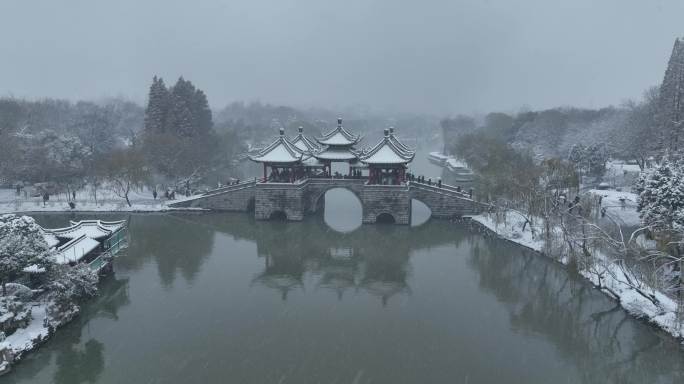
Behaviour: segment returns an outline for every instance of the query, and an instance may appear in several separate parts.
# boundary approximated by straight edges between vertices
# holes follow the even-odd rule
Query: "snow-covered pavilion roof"
[[[320,161],[320,160],[313,156],[311,156],[302,161],[302,164],[306,167],[313,167],[311,168],[318,167],[323,167],[327,164]]]
[[[338,117],[338,124],[336,128],[320,137],[315,140],[322,145],[331,146],[350,146],[355,144],[359,142],[361,138],[359,135],[354,135],[348,132],[342,125],[342,119]]]
[[[302,151],[311,153],[319,149],[319,146],[312,140],[303,134],[303,127],[300,126],[298,129],[298,135],[293,138],[290,142]]]
[[[284,129],[280,128],[280,133],[273,143],[262,149],[255,155],[250,155],[249,157],[252,161],[264,163],[295,163],[301,161],[305,152],[296,146],[284,136]]]
[[[91,239],[100,239],[108,237],[117,230],[125,226],[126,220],[107,222],[109,221],[93,220],[83,220],[81,221],[70,221],[71,226],[69,227],[53,229],[45,229],[45,233],[54,235],[58,238],[69,239],[74,239],[85,236]]]
[[[407,146],[397,139],[397,138],[394,134],[394,127],[389,127],[389,133],[390,141],[392,141],[395,146],[407,153],[415,153],[415,150]]]
[[[55,235],[49,232],[43,231],[42,235],[44,239],[48,245],[49,248],[52,248],[58,245],[60,241],[59,240]]]
[[[57,248],[57,252],[54,257],[55,262],[59,264],[66,264],[79,261],[82,258],[100,246],[100,242],[94,239],[89,237],[84,234],[79,237],[73,239],[61,246]]]
[[[358,160],[358,152],[350,148],[343,148],[337,147],[331,146],[333,147],[328,147],[318,152],[314,152],[313,156],[320,160],[335,161],[343,161]]]
[[[386,128],[384,137],[378,144],[361,154],[360,159],[363,163],[370,164],[405,164],[413,160],[415,152],[405,150],[396,144],[396,137],[393,141],[388,131]]]

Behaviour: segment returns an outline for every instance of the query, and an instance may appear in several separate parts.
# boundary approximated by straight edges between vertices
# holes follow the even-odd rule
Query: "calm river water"
[[[345,192],[333,191],[326,198],[326,214],[297,223],[255,222],[247,213],[110,215],[105,218],[130,218],[130,248],[115,261],[115,274],[102,280],[100,296],[83,306],[83,314],[0,380],[9,383],[504,383],[684,383],[684,354],[676,341],[633,318],[581,279],[553,262],[505,242],[477,234],[458,224],[435,220],[411,227],[356,224],[355,203]],[[41,215],[36,220],[47,226],[64,226],[71,215]]]

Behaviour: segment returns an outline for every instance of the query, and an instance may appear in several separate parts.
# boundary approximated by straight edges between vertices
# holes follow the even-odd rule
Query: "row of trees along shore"
[[[209,180],[224,179],[234,154],[236,136],[231,133],[220,135],[215,131],[211,110],[204,92],[182,77],[172,87],[167,87],[162,78],[155,76],[150,87],[140,145],[133,145],[113,152],[104,173],[111,178],[114,191],[130,204],[128,194],[132,188],[146,184],[156,188],[160,185],[164,188],[182,189]]]
[[[668,309],[657,293],[663,293],[676,300],[677,332],[682,332],[681,325],[684,318],[684,283],[682,244],[684,240],[684,149],[682,145],[684,128],[684,41],[676,39],[662,84],[646,91],[642,100],[625,102],[622,107],[597,110],[562,108],[536,112],[522,111],[516,114],[490,113],[480,122],[472,117],[463,115],[445,119],[441,123],[445,141],[445,151],[463,159],[477,172],[476,185],[480,198],[492,204],[496,221],[505,223],[516,217],[523,231],[532,231],[533,237],[544,240],[546,252],[574,265],[603,289],[610,290],[609,286],[603,284],[608,278],[622,283],[665,313]],[[637,178],[624,178],[619,186],[622,191],[634,191],[641,223],[638,228],[627,228],[619,217],[613,217],[602,204],[601,193],[582,194],[581,190],[605,185],[606,165],[611,158],[633,161],[641,171]],[[620,295],[614,291],[614,295],[619,301]]]
[[[47,183],[58,186],[51,191],[62,191],[70,198],[71,191],[88,187],[90,196],[97,202],[99,189],[106,187],[130,204],[129,193],[135,189],[183,189],[187,186],[212,185],[218,180],[226,180],[231,173],[231,161],[236,152],[244,150],[235,130],[222,123],[219,132],[215,131],[211,110],[204,92],[182,77],[172,87],[167,87],[162,79],[155,76],[150,87],[148,104],[145,109],[132,102],[119,99],[108,99],[97,102],[79,102],[75,104],[60,100],[28,101],[10,98],[0,99],[0,184],[29,183]]]

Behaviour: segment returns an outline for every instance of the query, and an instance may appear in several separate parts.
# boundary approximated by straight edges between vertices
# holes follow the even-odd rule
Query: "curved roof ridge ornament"
[[[415,152],[408,152],[399,147],[392,138],[389,129],[384,129],[384,135],[380,142],[368,150],[364,150],[360,158],[363,163],[382,164],[405,164],[411,162],[415,156]]]
[[[273,142],[261,150],[255,155],[249,155],[250,160],[257,162],[274,163],[293,163],[301,161],[306,152],[301,149],[288,140],[284,133],[284,128],[279,128],[279,134]]]
[[[342,124],[342,119],[341,117],[337,119],[337,127],[325,134],[320,137],[314,138],[317,142],[323,145],[348,146],[356,144],[360,141],[361,137],[360,135],[355,135],[346,130]]]
[[[411,148],[408,146],[402,143],[395,135],[395,129],[392,125],[389,128],[389,134],[390,138],[397,147],[401,149],[408,154],[414,153],[415,155],[415,149]]]
[[[319,146],[312,140],[303,133],[304,130],[302,126],[298,126],[298,134],[291,141],[292,144],[296,146],[301,150],[306,151],[310,155],[319,150]]]

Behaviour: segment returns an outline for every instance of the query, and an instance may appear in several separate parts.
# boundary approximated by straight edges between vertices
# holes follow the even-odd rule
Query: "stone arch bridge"
[[[379,185],[367,184],[367,179],[319,178],[309,178],[292,183],[281,183],[249,181],[209,191],[201,195],[169,204],[172,208],[196,208],[221,211],[253,211],[257,220],[267,220],[276,216],[284,216],[287,220],[300,221],[306,215],[322,211],[325,200],[325,194],[329,189],[340,188],[347,189],[356,195],[362,204],[362,223],[375,223],[381,215],[385,216],[390,215],[396,224],[410,224],[412,198],[422,202],[432,211],[432,217],[445,219],[481,213],[485,209],[485,205],[472,200],[468,194],[444,183],[439,187],[422,183],[412,182],[401,185]]]

